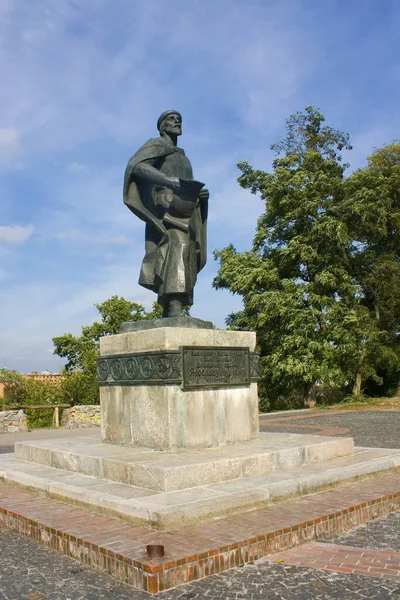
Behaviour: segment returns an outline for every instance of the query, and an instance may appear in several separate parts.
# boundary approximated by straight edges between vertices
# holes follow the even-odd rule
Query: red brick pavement
[[[333,544],[316,542],[307,544],[277,554],[267,559],[274,562],[282,562],[286,564],[345,573],[352,573],[365,576],[395,580],[400,582],[400,552],[388,551],[355,547]]]
[[[360,524],[390,513],[400,508],[400,471],[267,507],[264,509],[195,525],[179,530],[161,532],[91,511],[85,508],[68,504],[15,487],[0,483],[0,524],[30,537],[36,541],[108,574],[119,580],[154,594],[252,561],[321,538],[346,531]],[[165,557],[160,560],[149,560],[145,552],[146,544],[165,545]]]
[[[281,429],[285,428],[306,430],[311,430],[315,435],[326,436],[332,436],[346,434],[350,432],[349,428],[325,425],[313,425],[301,423],[300,424],[293,422],[297,420],[315,418],[335,415],[348,414],[353,411],[345,410],[338,410],[326,412],[322,411],[317,413],[307,414],[302,413],[297,415],[292,413],[283,415],[281,416],[264,418],[260,417],[260,427],[266,427],[271,428],[275,427]]]

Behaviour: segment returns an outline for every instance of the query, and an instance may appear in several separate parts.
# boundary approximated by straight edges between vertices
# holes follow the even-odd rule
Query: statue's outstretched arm
[[[170,178],[163,173],[152,165],[152,161],[143,161],[134,167],[133,172],[134,177],[138,177],[150,181],[155,185],[163,186],[176,191],[179,190],[180,185],[178,179]]]

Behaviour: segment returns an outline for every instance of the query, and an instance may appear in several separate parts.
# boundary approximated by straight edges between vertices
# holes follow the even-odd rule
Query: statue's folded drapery
[[[174,193],[165,187],[154,184],[151,180],[140,177],[135,172],[135,168],[142,163],[149,164],[169,177],[193,180],[191,165],[182,149],[172,146],[162,137],[152,139],[145,143],[129,161],[125,172],[124,191],[124,201],[133,213],[146,223],[146,239],[145,254],[140,273],[139,284],[159,294],[159,299],[165,295],[180,294],[185,296],[188,305],[192,304],[193,290],[197,274],[206,264],[206,227],[208,204],[206,199],[199,200],[191,217],[180,217],[169,210]]]

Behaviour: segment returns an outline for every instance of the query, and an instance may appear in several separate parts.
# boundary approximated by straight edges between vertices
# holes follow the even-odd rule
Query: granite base
[[[84,505],[106,514],[112,514],[130,522],[161,530],[185,526],[189,524],[257,510],[288,498],[305,495],[382,473],[398,469],[400,465],[400,450],[356,448],[353,453],[353,441],[349,438],[338,438],[292,434],[269,434],[260,434],[260,440],[211,450],[183,451],[174,454],[105,444],[92,435],[86,439],[42,440],[16,443],[16,455],[0,455],[0,479],[7,483],[16,484],[74,504]]]
[[[202,385],[194,389],[186,389],[182,380],[181,347],[209,349],[217,352],[240,350],[253,353],[256,341],[254,333],[221,330],[174,327],[163,327],[140,331],[134,331],[101,338],[99,366],[100,396],[102,419],[102,437],[105,442],[169,451],[184,449],[215,447],[257,439],[259,431],[257,383],[249,377],[243,384],[222,384]],[[209,369],[214,375],[218,368],[209,361]]]

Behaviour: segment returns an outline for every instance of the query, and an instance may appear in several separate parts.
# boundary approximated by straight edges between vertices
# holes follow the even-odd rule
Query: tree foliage
[[[19,373],[5,369],[0,370],[0,371],[0,381],[5,384],[3,401],[6,408],[13,409],[19,406],[41,405],[42,406],[66,403],[62,380],[59,385],[52,383],[33,379],[33,378],[24,376]],[[30,428],[47,427],[51,427],[53,420],[53,409],[34,409],[26,408],[28,425]]]
[[[227,289],[243,297],[243,310],[228,317],[227,324],[235,329],[252,329],[256,331],[262,358],[262,377],[261,390],[267,405],[278,406],[282,398],[302,398],[307,404],[313,400],[315,385],[342,386],[362,377],[378,377],[377,363],[390,360],[394,367],[395,353],[382,322],[390,324],[393,336],[398,330],[399,320],[394,314],[395,295],[378,288],[382,270],[390,272],[394,282],[398,274],[398,257],[396,261],[398,210],[393,208],[394,197],[399,191],[396,152],[387,146],[385,156],[372,155],[367,168],[346,179],[342,151],[351,149],[348,135],[324,125],[325,118],[315,107],[307,107],[304,113],[297,113],[288,119],[285,140],[271,147],[276,153],[271,173],[253,169],[247,162],[239,163],[241,186],[260,196],[265,203],[265,211],[258,220],[252,250],[239,254],[232,245],[214,253],[221,264],[213,286]],[[371,289],[374,295],[374,313],[367,297]],[[373,224],[378,222],[379,234]],[[387,258],[382,263],[382,251]]]
[[[361,305],[368,311],[370,321],[373,325],[374,334],[370,339],[364,335],[365,357],[359,364],[358,379],[360,383],[371,378],[387,392],[393,392],[398,385],[400,361],[399,335],[400,327],[400,143],[392,142],[375,151],[368,158],[366,167],[356,171],[345,181],[345,200],[342,215],[351,234],[353,245],[351,268],[352,275],[359,287]]]

